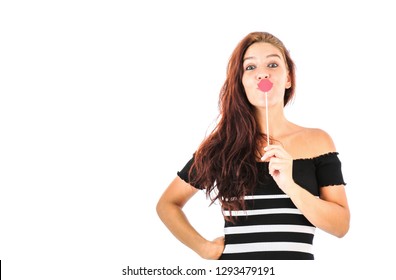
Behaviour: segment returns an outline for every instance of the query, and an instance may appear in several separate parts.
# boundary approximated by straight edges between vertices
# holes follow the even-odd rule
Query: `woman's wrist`
[[[293,197],[297,195],[301,189],[301,187],[292,180],[291,182],[287,184],[285,188],[283,188],[283,190],[289,197]]]
[[[224,249],[224,237],[219,237],[214,240],[215,241],[211,241],[205,240],[205,241],[201,243],[200,247],[197,251],[197,252],[203,259],[212,260],[218,259],[221,255]]]

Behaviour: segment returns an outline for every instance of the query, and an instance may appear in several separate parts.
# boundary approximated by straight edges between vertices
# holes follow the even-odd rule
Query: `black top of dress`
[[[224,231],[225,235],[225,249],[220,259],[283,259],[287,260],[296,259],[314,259],[312,248],[315,228],[296,207],[291,200],[277,185],[268,172],[268,162],[257,162],[259,181],[252,194],[245,197],[246,205],[246,211],[233,211],[232,215],[237,218],[235,223],[225,221]],[[338,185],[345,185],[341,169],[341,163],[336,152],[331,152],[312,158],[293,160],[293,178],[295,182],[315,196],[319,196],[319,188]],[[188,174],[193,162],[194,158],[191,158],[181,171],[177,173],[180,178],[189,183],[191,181]],[[229,212],[223,211],[223,215],[228,216]]]

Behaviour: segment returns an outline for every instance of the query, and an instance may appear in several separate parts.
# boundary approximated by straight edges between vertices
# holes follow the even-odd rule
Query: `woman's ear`
[[[292,84],[290,75],[288,72],[287,79],[286,84],[285,85],[286,90],[287,89],[291,88]]]

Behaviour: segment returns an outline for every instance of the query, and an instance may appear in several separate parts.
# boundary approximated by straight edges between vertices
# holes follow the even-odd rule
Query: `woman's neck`
[[[280,138],[287,133],[293,124],[286,119],[283,108],[277,107],[271,107],[268,113],[268,118],[269,132],[270,138],[275,140]],[[256,112],[256,116],[261,132],[267,134],[267,118],[266,109],[258,109]]]

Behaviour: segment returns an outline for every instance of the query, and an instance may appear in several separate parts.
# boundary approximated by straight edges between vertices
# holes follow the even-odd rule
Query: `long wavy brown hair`
[[[206,189],[207,194],[213,202],[218,199],[222,206],[223,210],[228,211],[245,209],[244,196],[251,194],[257,183],[258,173],[257,164],[259,152],[266,140],[266,135],[261,132],[256,118],[254,108],[248,100],[242,83],[243,69],[243,60],[246,50],[253,44],[259,42],[270,43],[281,51],[286,62],[291,80],[291,88],[285,89],[284,100],[284,107],[293,98],[295,87],[295,67],[288,51],[280,40],[268,32],[252,32],[240,41],[231,55],[227,68],[226,79],[221,89],[219,99],[219,115],[217,124],[213,130],[205,139],[194,154],[194,162],[190,171],[191,183]]]

